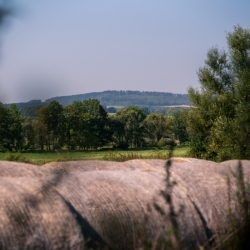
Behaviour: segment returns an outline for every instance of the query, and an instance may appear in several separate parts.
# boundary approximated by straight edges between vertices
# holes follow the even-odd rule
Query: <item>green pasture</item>
[[[27,162],[32,163],[38,165],[42,165],[49,162],[56,161],[65,161],[88,160],[103,160],[122,161],[139,158],[140,159],[168,159],[168,148],[150,148],[152,149],[132,150],[107,150],[85,151],[76,151],[72,152],[68,151],[46,152],[47,151],[41,152],[15,153],[6,153],[0,152],[0,160],[9,160],[14,161]],[[174,157],[183,157],[187,156],[188,147],[179,147],[177,146],[174,151]]]

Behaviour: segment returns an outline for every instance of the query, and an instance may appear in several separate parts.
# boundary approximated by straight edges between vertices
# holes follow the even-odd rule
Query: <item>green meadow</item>
[[[13,161],[26,162],[38,165],[42,165],[49,162],[60,161],[66,161],[89,160],[101,160],[120,161],[124,161],[132,159],[167,159],[169,154],[168,148],[152,148],[148,149],[144,149],[122,150],[113,150],[73,151],[65,151],[45,152],[47,151],[39,152],[13,153],[0,152],[0,160],[6,160]],[[188,149],[190,149],[186,146],[184,147],[177,146],[174,150],[174,157],[187,157]]]

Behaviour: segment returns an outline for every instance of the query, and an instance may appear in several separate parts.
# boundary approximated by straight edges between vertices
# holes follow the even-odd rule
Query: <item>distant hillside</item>
[[[96,92],[76,95],[55,97],[46,100],[46,102],[51,102],[53,99],[59,102],[63,105],[67,105],[72,103],[75,101],[82,101],[88,99],[98,99],[101,104],[108,106],[156,106],[179,105],[190,105],[189,98],[188,94],[176,94],[164,92],[129,91],[105,91],[101,92]]]
[[[49,103],[45,102],[42,102],[41,100],[32,100],[28,102],[13,103],[14,105],[15,104],[19,109],[23,109],[27,107],[36,107],[45,106]],[[11,103],[7,104],[4,104],[4,106],[10,106],[8,105],[13,104]]]
[[[188,94],[176,94],[164,92],[159,92],[121,91],[105,91],[101,92],[97,92],[82,94],[67,96],[63,96],[55,97],[48,99],[43,102],[40,100],[34,100],[24,103],[26,102],[19,103],[15,103],[19,109],[23,109],[26,107],[35,107],[42,106],[46,105],[52,101],[55,100],[62,104],[64,106],[71,104],[75,101],[81,101],[89,99],[98,99],[102,105],[109,106],[158,106],[181,105],[190,105],[189,98]],[[4,105],[9,105],[8,103]]]

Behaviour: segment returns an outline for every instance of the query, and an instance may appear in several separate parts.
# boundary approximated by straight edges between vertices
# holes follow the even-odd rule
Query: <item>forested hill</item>
[[[46,100],[46,102],[51,102],[53,99],[59,102],[63,105],[67,105],[72,103],[75,101],[81,101],[89,99],[98,99],[101,104],[108,106],[159,106],[176,105],[180,105],[184,104],[186,105],[190,105],[189,98],[188,94],[176,94],[164,92],[156,92],[124,91],[105,91],[101,92],[96,92],[76,95],[55,97]]]
[[[180,105],[190,105],[189,98],[188,94],[176,94],[164,92],[151,92],[129,91],[105,91],[101,92],[94,92],[90,93],[67,96],[63,96],[55,97],[48,99],[43,102],[40,100],[32,100],[28,102],[15,103],[18,108],[22,110],[28,107],[34,107],[35,110],[39,106],[44,106],[48,104],[53,100],[56,100],[64,106],[71,104],[75,101],[81,101],[91,99],[98,99],[102,105],[109,106],[157,106]],[[9,106],[9,104],[5,104],[5,106]]]

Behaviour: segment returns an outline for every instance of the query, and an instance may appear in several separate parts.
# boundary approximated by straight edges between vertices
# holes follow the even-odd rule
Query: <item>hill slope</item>
[[[121,106],[156,106],[177,105],[181,105],[183,104],[190,105],[189,98],[188,94],[177,94],[162,92],[156,92],[124,91],[105,91],[101,92],[96,92],[76,95],[66,96],[54,97],[46,100],[47,103],[53,100],[57,100],[59,102],[63,105],[67,105],[72,103],[75,101],[82,101],[88,99],[98,99],[103,105],[110,106],[118,105]]]
[[[56,100],[64,106],[71,104],[75,101],[81,101],[91,99],[98,99],[102,105],[109,106],[157,106],[180,105],[190,105],[190,103],[188,94],[176,94],[165,92],[160,92],[122,91],[105,91],[101,92],[95,92],[75,95],[54,97],[46,100],[43,102],[40,100],[33,100],[28,102],[16,103],[17,107],[21,109],[28,107],[43,106],[49,104],[51,101]],[[4,104],[7,106],[10,104]]]

